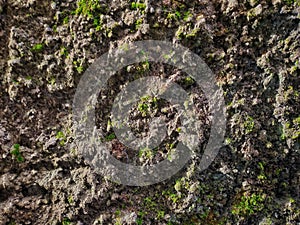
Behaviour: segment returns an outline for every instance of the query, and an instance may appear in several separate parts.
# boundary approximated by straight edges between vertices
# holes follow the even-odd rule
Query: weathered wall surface
[[[107,1],[83,0],[74,1],[10,0],[0,0],[0,199],[0,224],[200,224],[296,224],[300,223],[299,196],[300,176],[299,172],[300,108],[300,26],[300,4],[298,0],[252,0],[174,1],[170,0],[141,2],[137,3],[123,0]],[[227,112],[227,128],[224,146],[211,166],[203,172],[197,171],[197,160],[193,160],[176,176],[162,183],[145,187],[128,187],[115,184],[94,173],[77,153],[72,134],[72,99],[81,76],[91,63],[108,50],[128,42],[151,39],[164,40],[181,44],[200,56],[209,66],[217,78],[218,85],[223,89]],[[170,78],[179,71],[152,63],[131,66],[113,77],[111,88],[105,94],[112,97],[119,89],[119,85],[124,83],[124,77],[166,74]],[[98,121],[106,132],[107,114],[111,100],[103,100],[98,110]],[[120,159],[124,156],[113,137],[107,132],[107,140],[114,149],[115,156]],[[178,82],[193,90],[198,88],[179,75]],[[136,114],[134,126],[146,122]],[[166,142],[166,153],[170,150]],[[174,111],[170,110],[166,113],[171,115]]]

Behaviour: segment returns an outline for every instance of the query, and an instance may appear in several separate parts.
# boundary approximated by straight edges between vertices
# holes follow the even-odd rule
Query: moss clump
[[[31,51],[36,52],[41,52],[43,50],[44,46],[42,43],[37,43],[39,44],[34,45],[31,50]]]
[[[145,10],[146,6],[146,4],[145,3],[133,2],[131,4],[131,9],[136,10],[136,9]]]
[[[250,195],[246,195],[242,196],[240,201],[236,204],[233,206],[232,213],[236,215],[246,216],[249,215],[255,214],[255,213],[260,211],[263,210],[264,207],[265,195],[252,193],[254,194]]]
[[[243,124],[243,128],[245,129],[245,133],[248,134],[252,132],[254,128],[254,119],[252,117],[248,116],[247,117],[244,123]]]
[[[20,146],[19,144],[15,144],[14,143],[13,148],[10,153],[15,156],[15,157],[18,162],[22,162],[24,161],[24,157],[21,155],[20,150]]]
[[[152,114],[156,112],[158,108],[158,99],[155,97],[147,96],[143,96],[145,97],[142,97],[138,104],[137,108],[140,113],[142,114],[142,117],[145,117]]]
[[[77,9],[76,9],[74,14],[87,16],[91,18],[95,18],[95,17],[99,16],[99,14],[107,12],[107,7],[103,5],[102,6],[98,0],[79,0],[77,4]]]

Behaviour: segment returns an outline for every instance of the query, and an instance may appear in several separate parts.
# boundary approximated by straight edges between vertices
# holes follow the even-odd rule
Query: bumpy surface
[[[24,0],[0,0],[0,180],[0,224],[211,224],[300,224],[300,159],[299,155],[300,125],[300,2],[296,0],[228,0],[179,1],[171,0],[138,2],[122,0],[97,1],[93,0],[64,1]],[[105,52],[124,43],[149,39],[164,40],[181,44],[200,56],[209,66],[217,77],[218,85],[223,88],[227,111],[227,129],[223,147],[211,166],[203,172],[197,170],[197,160],[193,159],[177,175],[162,183],[145,187],[129,187],[114,183],[93,172],[78,153],[74,142],[72,118],[72,100],[79,81],[86,68]],[[172,150],[175,134],[166,139],[163,147],[153,155],[141,150],[138,155],[120,144],[109,128],[108,115],[114,97],[120,90],[120,86],[133,79],[149,75],[163,76],[176,81],[193,94],[204,127],[202,143],[210,133],[204,97],[196,84],[175,68],[148,62],[129,66],[111,78],[108,90],[102,90],[97,111],[97,126],[105,132],[107,144],[117,159],[143,165],[160,161]],[[164,100],[144,98],[131,112],[132,128],[139,136],[147,131],[148,116],[166,116],[173,119],[175,112]],[[175,132],[178,128],[175,121],[171,127],[170,133]]]

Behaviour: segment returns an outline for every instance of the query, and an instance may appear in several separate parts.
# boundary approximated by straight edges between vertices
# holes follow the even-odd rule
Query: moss
[[[51,86],[55,85],[56,81],[55,77],[52,77],[48,79],[48,82]]]
[[[160,27],[159,23],[155,22],[157,23],[154,23],[153,28],[159,28]]]
[[[115,215],[118,216],[122,215],[121,214],[121,210],[119,209],[118,209],[115,211]]]
[[[226,145],[230,145],[232,143],[232,139],[228,137],[226,138],[225,139],[225,143]]]
[[[63,20],[63,24],[68,24],[69,20],[69,17],[67,15]]]
[[[146,208],[152,210],[156,208],[157,207],[157,203],[153,201],[154,200],[150,197],[146,197],[144,200],[144,201]]]
[[[158,210],[157,213],[156,217],[157,219],[161,219],[165,216],[165,212],[162,210]]]
[[[243,195],[238,203],[233,206],[232,213],[236,215],[247,216],[254,214],[262,210],[263,210],[264,207],[265,195],[261,194],[257,194],[253,193],[252,195]]]
[[[138,30],[143,23],[143,19],[139,18],[141,19],[138,19],[135,23],[135,29]]]
[[[139,102],[138,101],[137,109],[142,115],[142,117],[145,117],[154,113],[158,108],[158,99],[155,97],[147,96],[143,96]],[[146,69],[144,68],[148,68],[148,65],[146,64],[142,67],[144,71]]]
[[[85,69],[81,66],[77,66],[79,67],[76,67],[76,69],[78,73],[82,73],[84,70]]]
[[[148,104],[144,103],[140,103],[139,105],[138,103],[138,110],[144,115],[142,116],[146,116],[146,114],[149,108]]]
[[[142,225],[143,223],[143,217],[144,217],[146,213],[142,211],[139,211],[138,214],[138,218],[137,216],[136,222],[138,225]]]
[[[169,20],[176,20],[177,18],[176,14],[174,13],[168,13],[167,18]]]
[[[110,134],[105,137],[106,142],[107,141],[110,141],[116,138],[116,135],[113,133]]]
[[[132,2],[131,5],[131,9],[135,10],[139,9],[140,10],[145,10],[146,6],[146,4],[141,2],[142,3],[138,2]]]
[[[187,33],[185,37],[187,38],[196,37],[197,34],[199,30],[199,28],[195,28],[197,29],[194,29]]]
[[[262,180],[266,180],[267,178],[267,177],[264,170],[265,170],[265,163],[264,162],[260,162],[259,161],[258,166],[260,170],[260,172],[258,176],[257,177],[258,179],[262,181]]]
[[[284,140],[289,138],[294,139],[298,139],[300,136],[300,117],[296,117],[298,118],[293,119],[292,124],[291,122],[287,122],[283,123],[281,127],[280,126],[281,133],[281,137],[280,135],[281,140]]]
[[[31,50],[31,51],[36,52],[40,52],[44,49],[44,45],[41,43],[37,43],[39,44],[34,45]]]
[[[69,54],[66,48],[67,47],[62,46],[60,50],[60,55],[68,56]]]
[[[77,9],[75,10],[75,14],[80,15],[89,16],[87,17],[93,18],[100,14],[101,13],[106,13],[108,10],[106,6],[101,5],[99,1],[97,0],[79,0],[77,3]]]
[[[84,67],[83,67],[81,62],[79,61],[75,61],[77,60],[73,61],[73,64],[76,70],[79,74],[83,73],[84,69]]]
[[[115,223],[113,224],[118,225],[122,225],[122,219],[118,217],[118,218],[115,219]]]
[[[189,86],[194,84],[195,82],[195,80],[191,77],[186,77],[184,80],[185,85],[188,85]]]
[[[101,16],[97,17],[95,17],[93,21],[93,23],[95,27],[96,31],[98,31],[102,30],[103,26],[103,21]]]
[[[26,76],[25,79],[29,81],[32,80],[32,76]]]
[[[139,152],[139,158],[140,158],[144,157],[148,159],[152,159],[155,154],[154,150],[150,149],[146,147],[146,148],[141,149]]]
[[[176,32],[175,35],[178,40],[180,40],[184,35],[184,27],[183,26],[179,26],[179,27]]]
[[[293,123],[298,126],[300,125],[300,116],[298,117],[294,119],[293,118]]]
[[[243,127],[245,131],[246,134],[248,134],[252,132],[254,128],[254,119],[252,117],[248,116],[247,115],[245,122],[243,123]]]
[[[189,20],[193,15],[188,11],[184,13],[183,21],[184,20],[186,22],[190,21]]]
[[[284,0],[284,3],[289,6],[291,6],[295,4],[297,5],[295,6],[300,6],[300,1],[298,0]]]
[[[66,136],[62,131],[58,131],[56,135],[56,137],[59,141],[60,146],[64,146],[67,140]]]
[[[13,148],[10,153],[15,156],[15,157],[18,162],[22,162],[24,161],[24,157],[21,155],[20,150],[20,146],[19,144],[15,144],[14,143]]]
[[[178,18],[180,19],[181,17],[181,13],[178,11],[176,11],[175,14],[177,17]]]
[[[165,191],[164,192],[163,190],[162,195],[167,197],[168,200],[172,201],[172,203],[177,203],[182,197],[183,196],[179,193],[173,193],[172,191],[168,190]]]
[[[65,217],[62,222],[62,225],[70,225],[71,223],[70,219],[66,217]]]
[[[174,188],[177,192],[181,191],[182,187],[181,180],[177,180],[174,186]]]
[[[74,203],[73,196],[71,195],[67,197],[69,198],[67,199],[69,204],[73,204]]]

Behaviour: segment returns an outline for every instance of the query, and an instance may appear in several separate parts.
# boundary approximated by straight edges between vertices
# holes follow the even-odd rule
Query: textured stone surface
[[[298,224],[300,220],[299,203],[299,183],[300,96],[300,61],[300,9],[299,2],[290,0],[258,1],[215,0],[211,1],[145,1],[145,6],[133,7],[130,1],[98,1],[101,7],[88,16],[78,10],[79,4],[74,1],[44,1],[40,0],[26,1],[0,0],[0,208],[0,224]],[[183,45],[202,57],[217,77],[218,84],[222,87],[227,107],[227,127],[225,144],[213,164],[203,172],[197,171],[197,158],[193,159],[179,174],[162,183],[145,187],[127,187],[113,183],[96,174],[77,153],[72,134],[72,100],[79,80],[86,68],[100,56],[111,49],[127,42],[150,39],[165,40]],[[150,71],[143,69],[143,65],[133,65],[118,73],[112,78],[109,90],[103,90],[100,105],[97,110],[99,126],[107,135],[111,133],[107,126],[109,107],[121,86],[135,77],[154,75],[174,79],[194,94],[196,103],[203,112],[198,114],[205,127],[210,126],[205,111],[205,100],[197,87],[183,82],[184,75],[175,69],[162,65],[150,63]],[[158,152],[155,158],[148,160],[143,157],[139,163],[137,153],[129,151],[125,153],[119,149],[113,149],[111,154],[123,161],[126,155],[139,164],[158,161],[167,156],[169,150]],[[145,132],[142,128],[147,121],[133,111],[133,130]],[[20,152],[25,162],[18,162],[17,157],[11,153],[15,144],[20,144]],[[173,115],[174,111],[166,106],[166,115]],[[207,136],[208,129],[203,131],[203,145]]]

